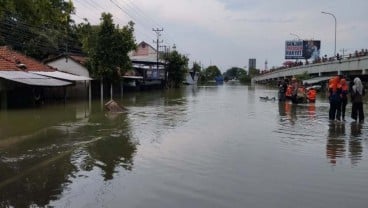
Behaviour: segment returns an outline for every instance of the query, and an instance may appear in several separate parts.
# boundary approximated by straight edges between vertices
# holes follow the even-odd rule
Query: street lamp
[[[330,15],[334,18],[335,22],[335,41],[334,52],[334,56],[336,56],[336,35],[337,21],[335,15],[331,13],[322,11],[320,12],[324,14]]]
[[[297,34],[291,33],[289,34],[292,35],[296,37],[297,37],[298,40],[302,40],[301,39]]]

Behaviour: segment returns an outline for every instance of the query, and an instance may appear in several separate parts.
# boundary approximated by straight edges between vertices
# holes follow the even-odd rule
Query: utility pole
[[[159,72],[159,53],[160,43],[163,43],[163,40],[160,40],[161,33],[163,30],[163,28],[159,29],[160,28],[153,29],[155,28],[151,29],[156,33],[156,42],[155,40],[152,42],[156,43],[156,51],[157,55],[156,58],[157,70],[156,68],[157,72],[158,74]],[[166,76],[165,79],[166,81]]]

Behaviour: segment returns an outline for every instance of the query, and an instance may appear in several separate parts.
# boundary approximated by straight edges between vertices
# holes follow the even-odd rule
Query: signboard
[[[310,59],[315,60],[319,58],[320,54],[320,48],[321,44],[319,40],[303,40],[303,55],[304,59]]]
[[[310,59],[315,60],[319,58],[320,54],[320,50],[321,42],[318,40],[293,40],[291,41],[286,41],[285,46],[285,59]]]
[[[303,41],[301,40],[296,40],[294,41],[286,41],[285,48],[285,59],[303,59]]]

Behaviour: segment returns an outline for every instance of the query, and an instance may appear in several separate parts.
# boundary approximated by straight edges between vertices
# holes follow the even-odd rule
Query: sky
[[[163,29],[159,38],[163,41],[162,45],[171,46],[175,45],[179,53],[186,55],[193,62],[200,63],[204,68],[214,64],[223,72],[233,67],[248,68],[249,58],[256,58],[257,68],[262,70],[280,66],[285,60],[285,41],[300,38],[304,40],[321,40],[321,55],[333,56],[335,45],[335,21],[332,15],[322,14],[321,11],[329,12],[336,17],[336,52],[345,55],[354,51],[368,48],[368,16],[367,12],[368,0],[311,0],[307,1],[293,0],[72,0],[77,11],[73,18],[77,23],[86,17],[91,24],[99,24],[102,11],[113,14],[114,23],[121,26],[126,25],[128,21],[133,21],[135,25],[135,37],[137,43],[144,41],[155,47],[156,34],[152,29]]]

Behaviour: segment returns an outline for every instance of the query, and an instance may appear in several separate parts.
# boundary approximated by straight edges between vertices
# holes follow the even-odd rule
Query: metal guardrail
[[[273,71],[263,74],[257,76],[252,78],[252,82],[256,82],[279,78],[295,76],[296,75],[305,73],[312,74],[316,74],[319,76],[323,76],[323,73],[334,73],[339,74],[344,72],[353,71],[361,71],[361,74],[364,75],[368,72],[368,56],[358,56],[360,57],[342,58],[344,59],[323,62],[310,64],[287,68],[276,69]]]

